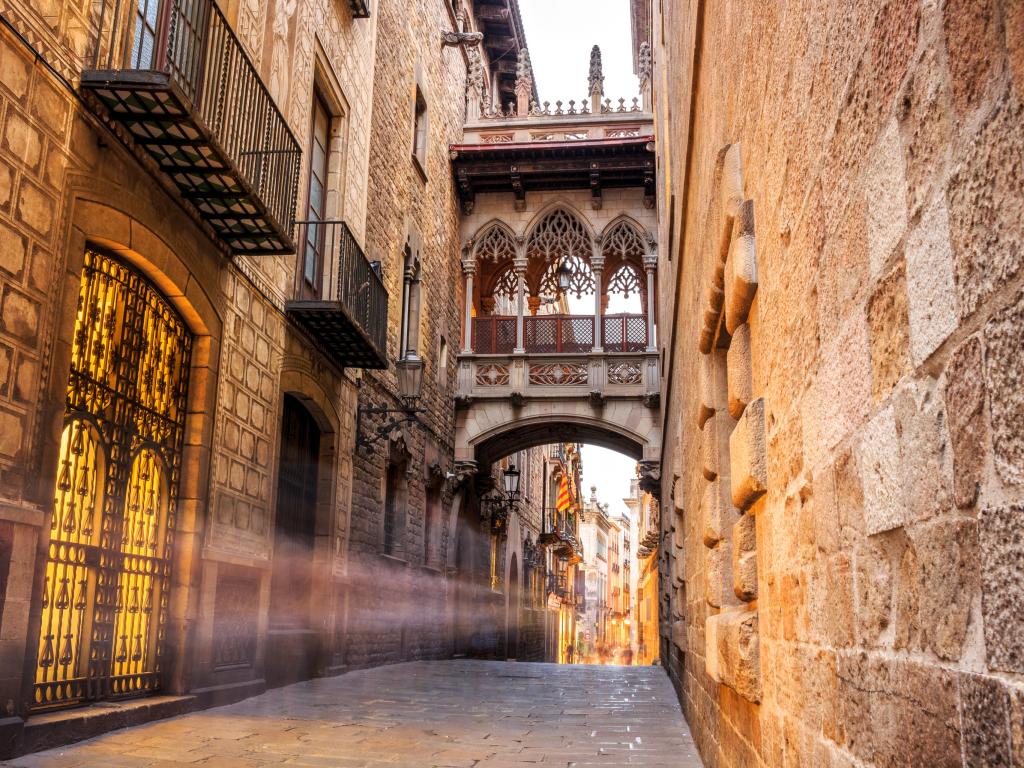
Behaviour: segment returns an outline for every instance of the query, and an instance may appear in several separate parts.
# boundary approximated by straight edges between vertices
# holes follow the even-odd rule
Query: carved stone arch
[[[567,203],[555,202],[548,206],[536,216],[527,231],[526,252],[528,263],[527,280],[531,296],[553,295],[557,293],[556,281],[558,268],[565,265],[570,271],[570,292],[580,296],[596,291],[591,262],[595,240],[587,219]]]
[[[488,260],[497,264],[516,258],[518,236],[506,222],[498,219],[492,219],[480,227],[471,239],[473,259],[478,262]]]

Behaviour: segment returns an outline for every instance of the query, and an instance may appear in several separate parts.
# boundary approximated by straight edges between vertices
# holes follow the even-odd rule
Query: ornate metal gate
[[[75,330],[44,586],[33,707],[38,709],[67,706],[91,700],[136,694],[158,689],[160,680],[176,497],[180,468],[191,338],[178,314],[141,275],[104,255],[87,250]]]

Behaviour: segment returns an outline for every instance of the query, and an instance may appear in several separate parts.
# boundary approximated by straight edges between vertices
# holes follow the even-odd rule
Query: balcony
[[[299,247],[294,298],[286,303],[287,315],[307,331],[320,346],[339,364],[347,367],[377,369],[386,368],[387,294],[379,274],[379,262],[369,262],[345,223],[341,221],[298,222],[296,229]]]
[[[82,89],[97,99],[99,111],[129,132],[137,148],[152,160],[231,252],[243,254],[293,253],[292,233],[301,153],[299,145],[248,57],[214,0],[166,0],[141,6],[133,3],[118,4],[111,20],[111,42],[98,48],[95,68],[82,72]],[[126,47],[121,40],[135,40]]]

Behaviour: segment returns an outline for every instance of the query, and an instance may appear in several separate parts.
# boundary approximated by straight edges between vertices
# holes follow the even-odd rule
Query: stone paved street
[[[504,768],[508,766],[647,766],[651,768],[695,768],[702,765],[668,679],[660,667],[602,667],[459,660],[405,663],[297,684],[236,704],[127,729],[64,748],[25,756],[4,765],[32,768],[205,766],[221,768],[260,768],[264,766],[401,766],[409,768]]]

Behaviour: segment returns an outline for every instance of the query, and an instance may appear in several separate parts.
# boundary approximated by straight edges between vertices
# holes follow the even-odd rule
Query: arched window
[[[574,215],[565,209],[557,208],[546,215],[537,223],[530,235],[528,243],[528,257],[539,259],[545,262],[555,262],[566,257],[574,257],[589,260],[591,253],[591,239],[584,224]]]
[[[483,262],[492,262],[499,265],[505,262],[513,260],[516,255],[516,244],[514,238],[504,227],[494,223],[478,240],[474,252],[477,260]]]
[[[191,337],[179,315],[145,278],[121,263],[93,250],[86,250],[79,300],[55,489],[41,611],[41,620],[33,708],[53,708],[95,699],[159,689],[178,481],[184,429]]]

